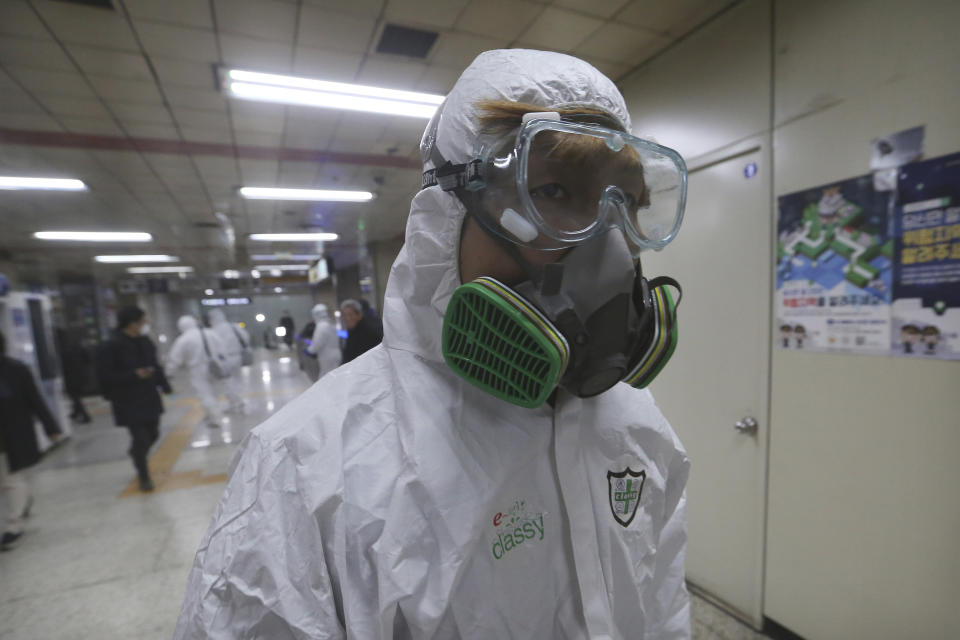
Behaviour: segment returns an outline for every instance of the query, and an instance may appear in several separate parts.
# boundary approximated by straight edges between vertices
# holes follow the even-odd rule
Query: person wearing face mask
[[[128,429],[131,436],[131,446],[129,452],[138,475],[141,491],[152,491],[154,487],[148,468],[147,458],[150,448],[158,440],[160,417],[164,410],[158,389],[169,395],[173,391],[157,358],[155,345],[147,335],[148,331],[147,319],[144,311],[134,306],[128,306],[120,310],[117,315],[118,322],[116,334],[97,349],[96,370],[103,395],[110,401],[115,424]]]
[[[684,581],[686,452],[645,387],[666,364],[676,343],[677,283],[668,277],[647,279],[640,270],[641,251],[664,248],[679,231],[686,190],[686,168],[676,152],[630,135],[630,117],[615,85],[588,63],[562,54],[516,49],[484,52],[467,68],[429,122],[421,144],[423,187],[411,203],[404,245],[391,271],[384,300],[384,342],[327,376],[248,435],[192,570],[174,638],[210,637],[441,638],[690,638],[689,598]]]
[[[311,312],[315,325],[311,341],[306,350],[309,355],[317,359],[317,376],[314,381],[322,377],[341,364],[341,354],[339,346],[339,340],[334,326],[330,319],[328,310],[326,305],[321,303],[314,306]]]
[[[167,362],[171,372],[183,368],[187,369],[190,382],[205,411],[205,423],[211,427],[220,427],[223,414],[215,384],[228,379],[232,371],[226,348],[214,330],[201,327],[193,316],[183,315],[178,321],[177,326],[180,334],[173,343],[167,356]],[[220,375],[215,377],[211,361],[217,361],[220,366]]]

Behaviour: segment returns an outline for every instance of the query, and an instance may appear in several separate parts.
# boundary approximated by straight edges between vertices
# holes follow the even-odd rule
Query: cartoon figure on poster
[[[892,194],[874,190],[872,176],[861,176],[782,196],[778,199],[777,286],[776,304],[781,328],[778,344],[779,348],[866,353],[887,353],[890,343],[889,309],[892,277],[893,243],[887,230]]]
[[[895,252],[892,313],[893,335],[892,350],[895,355],[928,359],[960,359],[960,152],[904,166],[898,175],[898,200],[893,219]]]

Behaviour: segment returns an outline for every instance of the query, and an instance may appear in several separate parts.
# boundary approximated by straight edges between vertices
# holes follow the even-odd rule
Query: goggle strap
[[[425,171],[422,175],[421,189],[439,185],[443,191],[453,191],[461,188],[465,188],[472,183],[482,182],[482,160],[476,158],[468,163],[454,165],[448,161],[436,168]]]

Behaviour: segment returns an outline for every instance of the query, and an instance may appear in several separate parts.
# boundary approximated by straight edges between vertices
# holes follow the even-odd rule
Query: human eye
[[[567,198],[569,195],[566,189],[559,183],[554,182],[545,184],[530,190],[530,196],[537,197],[556,200]]]

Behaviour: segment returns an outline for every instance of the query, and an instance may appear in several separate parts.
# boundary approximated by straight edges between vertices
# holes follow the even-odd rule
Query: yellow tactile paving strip
[[[176,405],[190,407],[186,414],[181,418],[174,430],[167,434],[149,457],[148,464],[155,487],[154,493],[190,488],[211,484],[226,482],[228,475],[224,473],[206,476],[199,469],[172,474],[175,464],[192,439],[195,428],[204,415],[204,411],[196,398],[184,398],[177,401]],[[144,494],[140,491],[138,481],[135,477],[120,494],[119,499]],[[267,391],[242,394],[243,398],[249,398],[275,394]],[[298,395],[308,388],[306,387],[279,394],[279,396]]]
[[[173,474],[172,470],[181,454],[192,438],[195,426],[203,418],[204,412],[196,399],[184,399],[177,403],[189,404],[190,408],[177,425],[173,431],[166,436],[149,457],[149,467],[155,486],[154,492],[170,491],[227,481],[227,473],[204,476],[202,471],[194,470]],[[133,479],[118,497],[123,498],[142,494],[139,488],[137,479]]]

